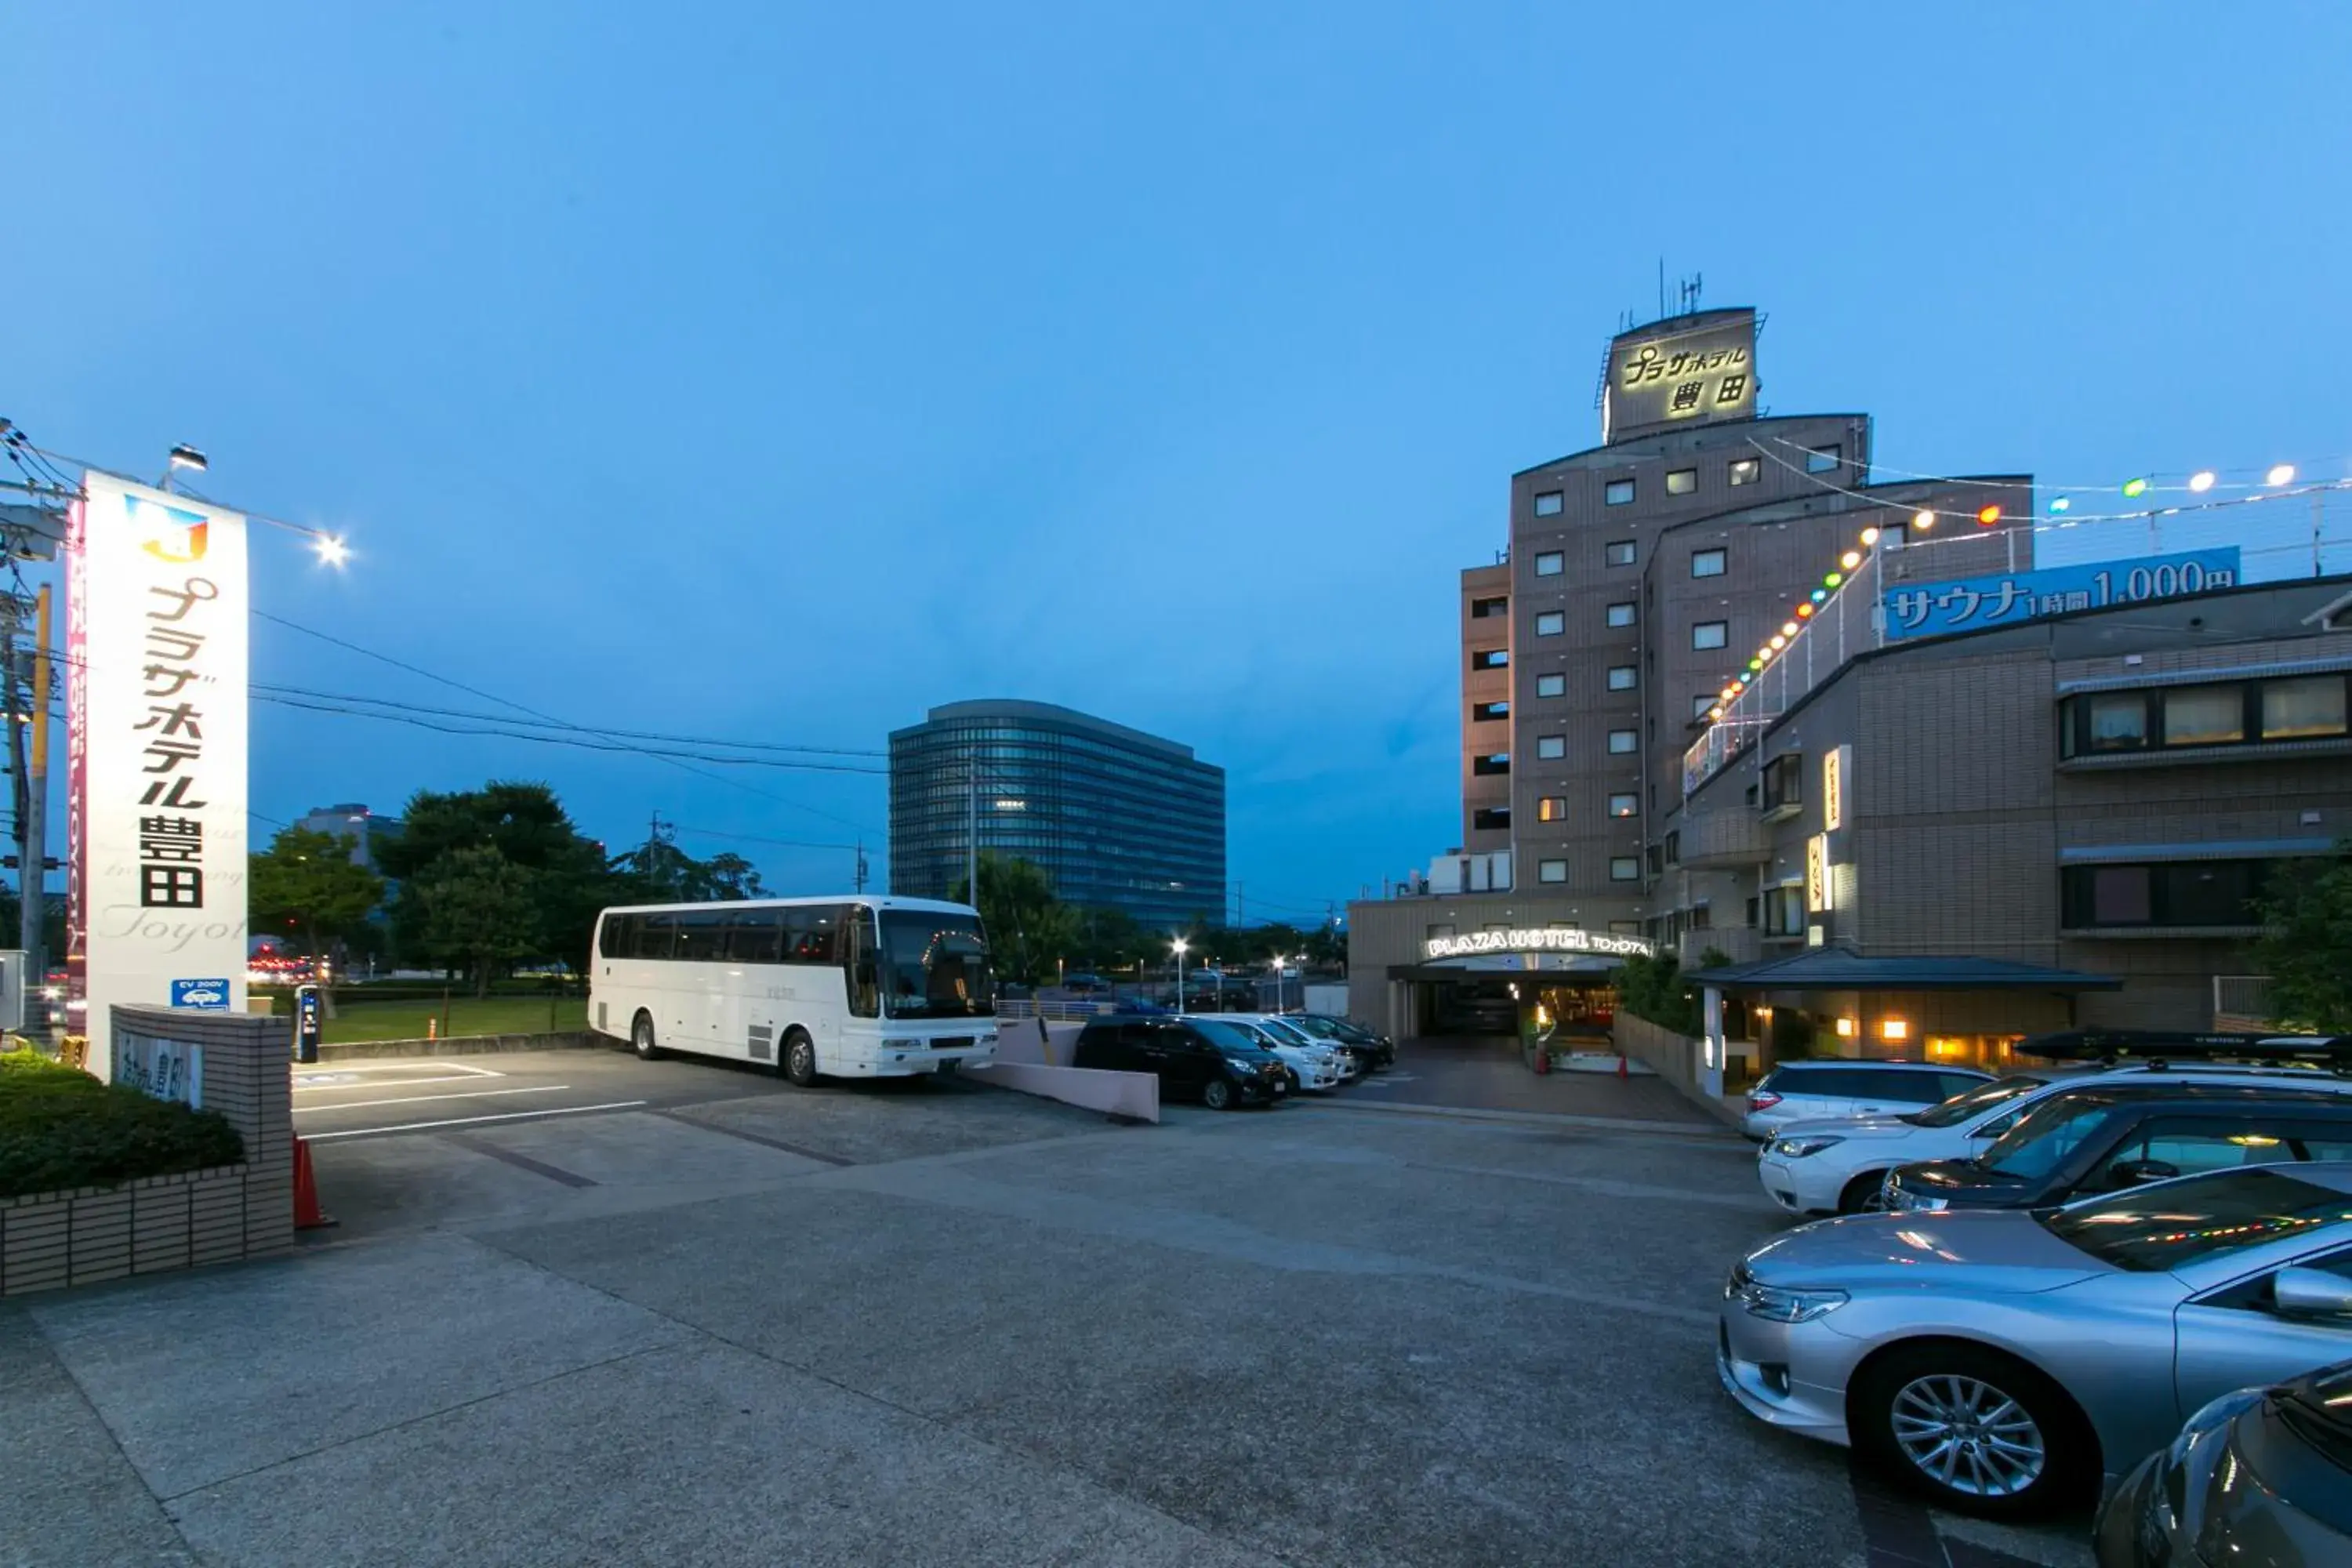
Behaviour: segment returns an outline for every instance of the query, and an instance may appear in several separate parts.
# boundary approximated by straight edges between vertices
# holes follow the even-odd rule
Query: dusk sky
[[[152,479],[175,440],[210,453],[209,497],[349,536],[355,558],[338,574],[274,530],[254,538],[256,606],[571,721],[721,739],[872,751],[934,703],[999,695],[1061,703],[1186,742],[1229,772],[1231,871],[1259,911],[1306,918],[1458,842],[1456,573],[1503,544],[1509,474],[1597,442],[1596,372],[1623,312],[1655,313],[1658,273],[1705,275],[1705,303],[1769,311],[1758,362],[1769,409],[1871,412],[1882,470],[2020,472],[2083,487],[2203,467],[2347,475],[2352,12],[2338,5],[1414,6],[600,5],[48,5],[0,3],[13,180],[0,410],[43,447]],[[738,768],[739,789],[654,761],[256,704],[252,805],[271,818],[506,777],[544,778],[616,850],[661,813],[693,854],[739,849],[784,892],[845,888],[851,857],[760,841],[865,842],[882,870],[887,795],[880,776]],[[257,619],[255,679],[487,712],[494,705]]]

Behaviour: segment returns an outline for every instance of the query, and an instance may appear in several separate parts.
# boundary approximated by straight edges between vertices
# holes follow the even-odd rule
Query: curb
[[[591,1031],[566,1031],[554,1033],[495,1035],[352,1042],[322,1042],[319,1048],[320,1062],[389,1057],[422,1057],[546,1051],[560,1049],[611,1049],[603,1037]]]
[[[1297,1100],[1297,1108],[1321,1111],[1427,1116],[1441,1119],[1533,1126],[1564,1126],[1582,1129],[1680,1134],[1710,1138],[1725,1129],[1706,1123],[1692,1123],[1559,1113],[1531,1112],[1415,1104],[1407,1102],[1373,1103],[1362,1101],[1335,1102]]]

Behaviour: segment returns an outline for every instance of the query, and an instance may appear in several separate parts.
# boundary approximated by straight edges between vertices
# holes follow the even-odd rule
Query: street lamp
[[[1185,940],[1180,937],[1173,940],[1172,948],[1176,962],[1177,994],[1177,1012],[1181,1015],[1185,1011],[1185,1002],[1183,980],[1183,960],[1188,945]]]

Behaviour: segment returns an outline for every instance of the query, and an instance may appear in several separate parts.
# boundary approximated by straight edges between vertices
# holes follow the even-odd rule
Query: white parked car
[[[1749,1092],[1743,1130],[1751,1139],[1772,1139],[1785,1125],[1798,1121],[1900,1114],[1937,1104],[1990,1080],[1992,1075],[1971,1068],[1915,1062],[1840,1058],[1805,1058],[1785,1062],[1773,1068]]]
[[[1261,1032],[1284,1045],[1328,1055],[1342,1081],[1351,1081],[1360,1075],[1362,1069],[1357,1054],[1337,1043],[1318,1037],[1289,1018],[1280,1015],[1239,1015]]]
[[[2158,1060],[2029,1068],[1979,1084],[1937,1105],[1900,1116],[1816,1119],[1786,1123],[1759,1149],[1759,1177],[1766,1194],[1783,1208],[1802,1215],[1874,1211],[1885,1173],[1910,1163],[1974,1158],[2051,1094],[2089,1078],[2142,1079],[2157,1076],[2204,1083],[2268,1087],[2325,1088],[2352,1094],[2352,1079],[2312,1068],[2272,1067]]]
[[[1295,1075],[1301,1090],[1327,1091],[1337,1088],[1345,1080],[1340,1054],[1320,1042],[1307,1040],[1275,1027],[1270,1021],[1259,1015],[1213,1015],[1215,1021],[1234,1027],[1279,1058]]]

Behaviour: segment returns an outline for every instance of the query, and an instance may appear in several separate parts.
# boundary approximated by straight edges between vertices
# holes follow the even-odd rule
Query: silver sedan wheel
[[[2023,1405],[1994,1385],[1972,1377],[1939,1374],[1916,1378],[1896,1392],[1891,1410],[1892,1435],[1903,1454],[1923,1475],[1941,1486],[1971,1497],[2009,1497],[2023,1492],[2042,1476],[2047,1460],[2043,1434]]]

